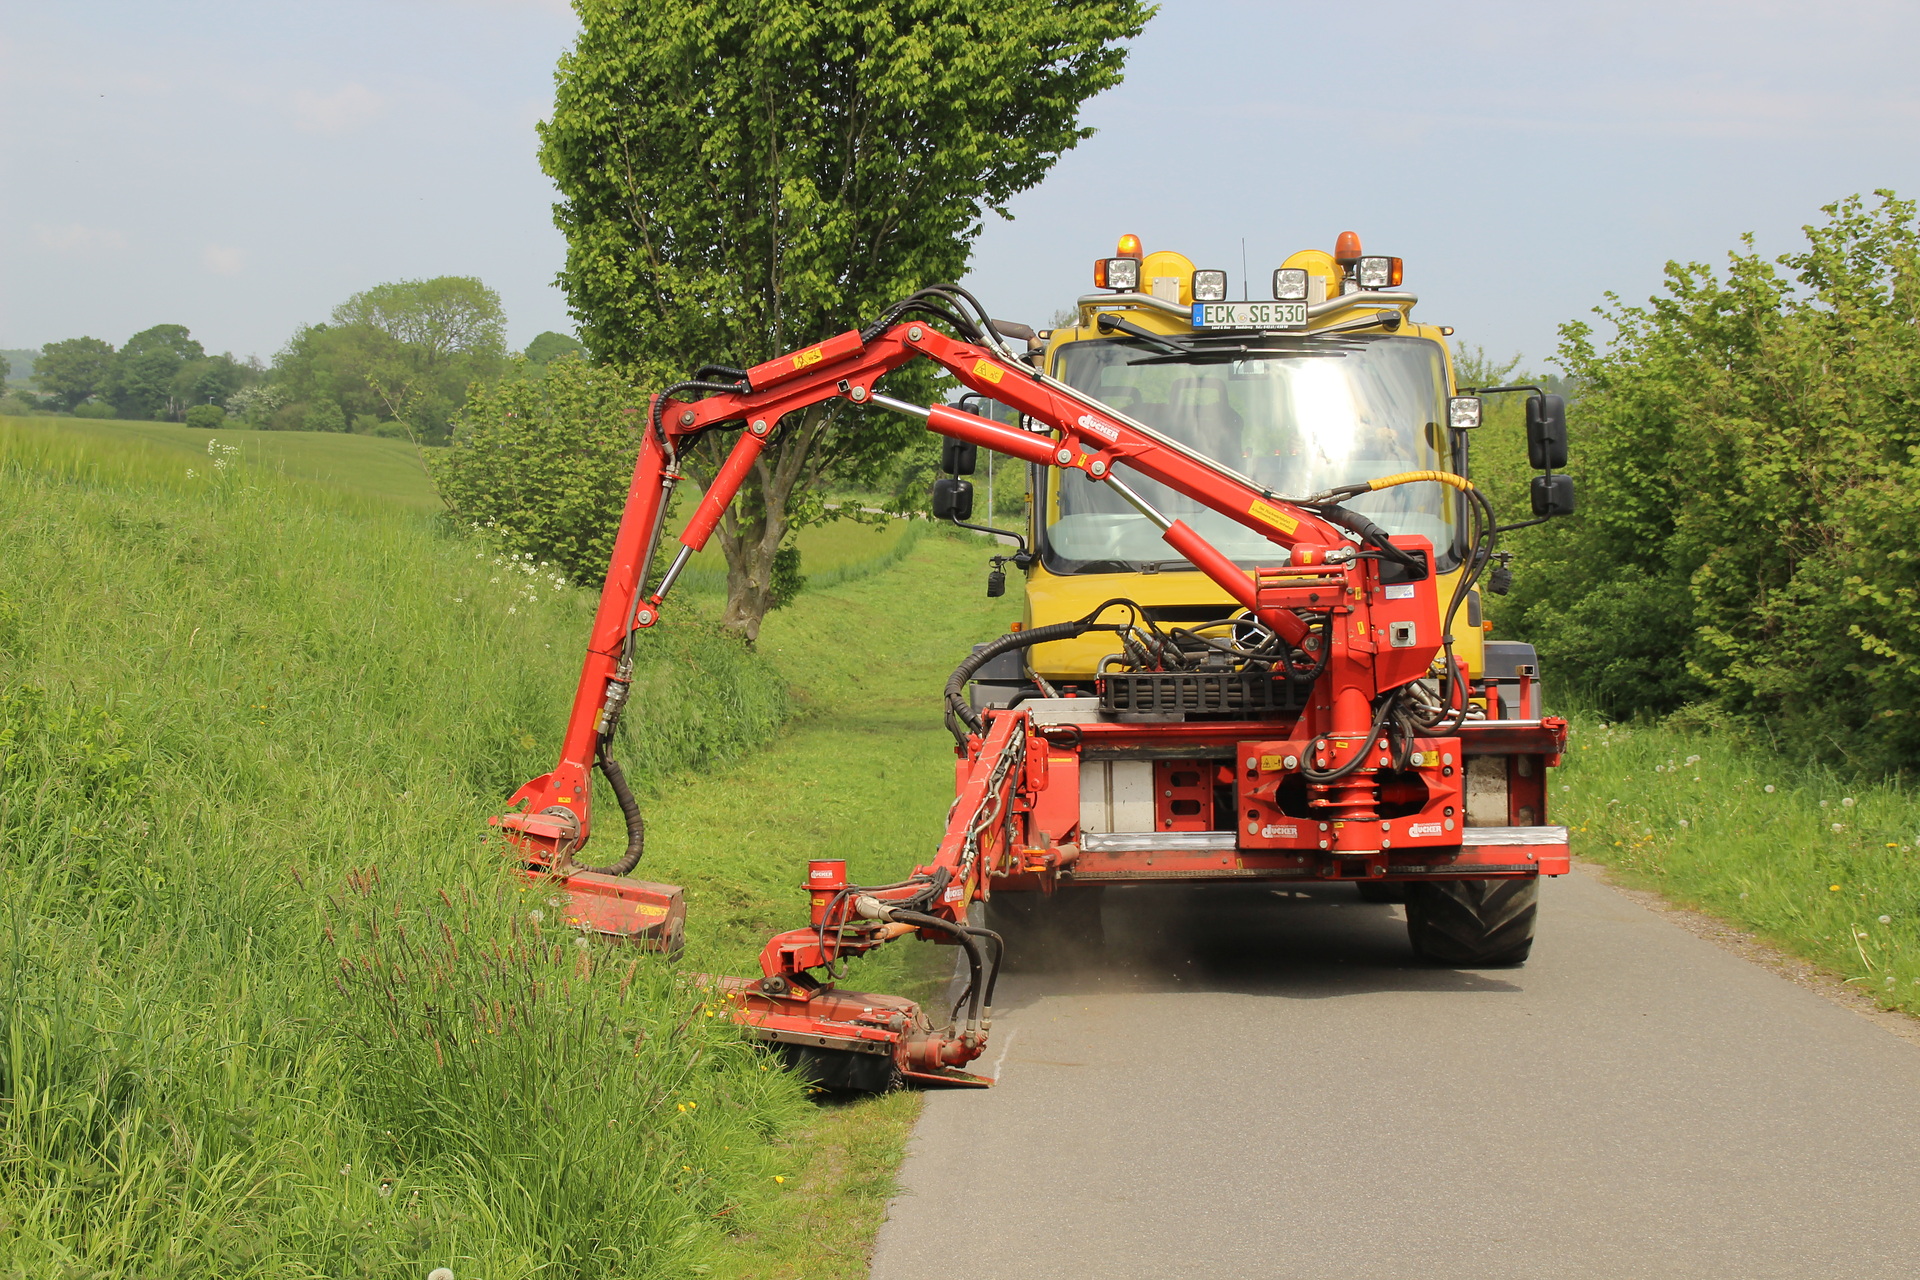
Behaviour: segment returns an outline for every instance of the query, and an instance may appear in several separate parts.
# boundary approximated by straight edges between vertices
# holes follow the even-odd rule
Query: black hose
[[[1372,752],[1374,742],[1395,703],[1396,697],[1390,694],[1382,702],[1375,715],[1364,747],[1356,752],[1343,764],[1331,770],[1319,771],[1307,765],[1303,759],[1300,773],[1309,783],[1326,784],[1347,776],[1361,767]]]
[[[977,1021],[980,1017],[984,989],[986,964],[979,942],[968,927],[928,914],[894,908],[890,914],[892,920],[947,933],[964,949],[968,957],[970,977],[967,996],[969,1021]]]
[[[1007,652],[1057,640],[1071,639],[1095,630],[1120,631],[1120,625],[1072,621],[1047,625],[1007,634],[985,645],[962,662],[950,676],[945,688],[946,724],[958,742],[964,745],[968,731],[978,733],[983,730],[983,723],[964,697],[965,686],[977,671],[989,661]]]
[[[614,863],[599,867],[576,864],[578,870],[601,875],[624,876],[632,870],[640,860],[644,849],[645,834],[642,813],[619,764],[602,752],[597,762],[613,791],[625,819],[628,836],[628,846],[622,857]]]
[[[1003,937],[996,932],[982,927],[967,925],[962,927],[971,935],[990,941],[994,947],[990,966],[987,973],[983,1002],[986,1009],[991,1009],[999,971],[1004,957],[1005,946]]]
[[[740,384],[697,380],[691,380],[670,386],[655,397],[650,418],[650,426],[656,440],[664,450],[668,448],[662,425],[666,405],[670,399],[685,391],[694,390],[738,394],[748,389]]]

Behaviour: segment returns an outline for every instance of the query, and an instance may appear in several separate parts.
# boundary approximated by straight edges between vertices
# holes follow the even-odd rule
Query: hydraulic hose
[[[1046,625],[1007,634],[989,643],[963,661],[949,677],[944,693],[947,710],[946,723],[958,742],[964,745],[968,731],[980,733],[984,724],[968,703],[964,692],[966,684],[981,667],[994,658],[1011,651],[1053,641],[1076,638],[1091,631],[1123,631],[1123,626],[1080,620]]]
[[[644,849],[644,822],[640,808],[626,780],[621,765],[603,752],[596,762],[613,790],[625,820],[628,837],[628,846],[621,858],[614,863],[603,866],[589,866],[577,864],[579,870],[596,874],[615,876],[624,876],[638,864]]]
[[[937,930],[949,934],[965,951],[968,957],[970,978],[967,999],[969,1025],[977,1024],[981,1018],[981,1009],[988,979],[985,960],[980,941],[971,928],[928,914],[894,908],[889,916],[894,921]]]

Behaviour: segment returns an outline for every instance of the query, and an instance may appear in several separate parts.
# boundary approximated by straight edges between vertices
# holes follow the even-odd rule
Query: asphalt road
[[[1518,970],[1434,971],[1411,958],[1399,908],[1361,904],[1349,888],[1314,888],[1308,898],[1244,887],[1110,890],[1106,968],[1003,978],[994,1018],[1000,1084],[992,1090],[930,1094],[873,1262],[872,1280],[1227,1280],[1428,1280],[1572,1277],[1832,1280],[1920,1276],[1920,1047],[1655,915],[1579,873],[1546,886],[1535,959]]]

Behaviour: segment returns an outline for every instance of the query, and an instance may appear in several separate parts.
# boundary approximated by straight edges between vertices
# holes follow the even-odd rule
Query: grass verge
[[[1611,867],[1625,882],[1744,926],[1786,950],[1830,969],[1887,1008],[1920,1013],[1920,797],[1894,782],[1852,783],[1825,769],[1793,766],[1722,736],[1661,726],[1610,724],[1576,715],[1565,766],[1555,777],[1557,807],[1573,831],[1575,852]]]
[[[188,481],[177,453],[28,422],[0,431],[0,889],[8,947],[0,987],[0,1275],[416,1276],[439,1264],[463,1276],[654,1276],[733,1268],[733,1274],[821,1274],[783,1224],[820,1211],[812,1187],[885,1184],[913,1099],[825,1113],[706,1011],[669,968],[554,935],[481,837],[502,795],[550,764],[592,604],[590,593],[544,588],[401,505],[233,466]],[[907,689],[964,653],[965,619],[873,615],[892,666],[862,665],[841,652],[876,578],[805,597],[769,630],[794,636],[792,662],[723,640],[697,618],[648,636],[646,711],[627,746],[660,815],[646,873],[694,885],[696,958],[715,969],[745,970],[764,932],[802,919],[799,864],[813,847],[858,847],[890,873],[925,855],[949,788],[932,691]],[[909,568],[918,588],[975,577],[969,548],[930,538]],[[870,726],[867,754],[834,750],[872,690],[916,703],[917,716]],[[879,1211],[850,1196],[825,1235],[857,1254]],[[891,847],[866,809],[815,803],[866,786],[891,812]],[[803,684],[803,722],[767,746],[790,709],[787,679]],[[905,949],[879,973],[913,977]],[[888,790],[863,775],[899,769]]]

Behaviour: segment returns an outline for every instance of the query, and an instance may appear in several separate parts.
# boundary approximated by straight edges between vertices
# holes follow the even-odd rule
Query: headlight
[[[1273,271],[1272,294],[1274,299],[1281,301],[1302,301],[1308,297],[1308,271],[1304,268],[1289,268],[1283,267]]]
[[[1377,289],[1398,286],[1402,279],[1402,260],[1395,258],[1370,256],[1359,259],[1357,275],[1360,287]]]
[[[1473,429],[1481,426],[1482,410],[1482,400],[1476,396],[1456,396],[1449,399],[1449,425],[1455,429]]]
[[[1196,302],[1219,302],[1226,300],[1227,288],[1227,272],[1219,270],[1196,270],[1192,278],[1192,299]]]
[[[1095,287],[1126,291],[1138,290],[1140,281],[1140,261],[1129,256],[1097,260],[1095,270]]]

